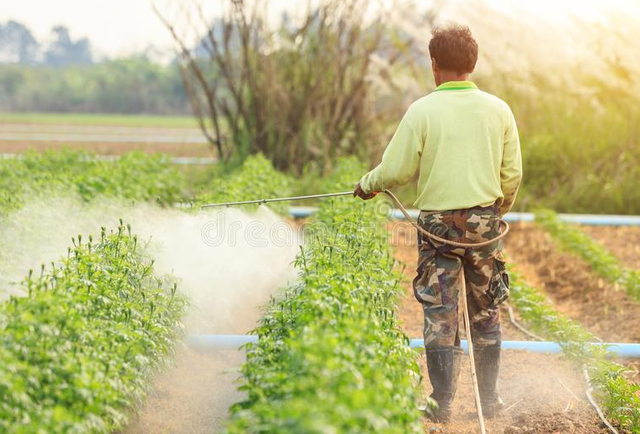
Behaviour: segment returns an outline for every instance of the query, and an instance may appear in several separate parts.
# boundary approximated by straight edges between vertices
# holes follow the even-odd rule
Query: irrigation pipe
[[[258,342],[258,336],[252,335],[226,335],[201,334],[187,336],[187,344],[194,349],[206,351],[231,350],[238,350],[245,344]],[[507,351],[514,350],[519,350],[532,352],[542,354],[562,354],[562,348],[559,344],[549,341],[502,341],[502,349]],[[640,358],[640,344],[626,343],[593,343],[590,345],[599,346],[606,346],[613,356],[632,359]],[[424,342],[422,338],[409,339],[409,346],[412,348],[424,348]],[[468,342],[465,340],[461,340],[461,347],[465,353],[468,352]]]
[[[557,216],[562,222],[580,224],[592,226],[640,226],[640,216],[628,215],[603,215],[581,214],[566,214],[562,213]],[[531,222],[535,221],[535,216],[533,213],[517,212],[510,212],[503,217],[505,221],[510,223],[521,222]],[[289,215],[294,218],[307,218],[317,211],[317,207],[307,206],[293,206],[289,208]],[[396,220],[405,220],[406,218],[399,209],[394,209],[389,212],[389,218]],[[408,209],[407,212],[414,219],[418,217],[420,210],[414,209]]]

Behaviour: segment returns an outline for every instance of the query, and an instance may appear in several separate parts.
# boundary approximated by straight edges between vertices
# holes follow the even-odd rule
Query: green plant
[[[592,385],[596,388],[597,397],[611,419],[615,421],[625,432],[640,433],[640,385],[629,382],[624,375],[629,369],[606,358],[612,357],[604,346],[591,344],[597,340],[595,336],[586,330],[578,323],[557,312],[549,301],[533,287],[527,284],[522,275],[510,266],[511,284],[511,299],[523,320],[538,334],[547,337],[560,344],[565,355],[578,365],[586,367],[590,373]]]
[[[125,154],[115,161],[103,161],[95,159],[91,153],[64,150],[46,152],[42,154],[26,153],[21,158],[0,160],[0,214],[6,213],[21,206],[28,199],[55,194],[76,195],[83,201],[87,202],[99,197],[113,197],[141,201],[155,201],[164,205],[171,205],[182,198],[185,182],[184,177],[170,162],[166,156],[145,154],[140,152],[134,152]]]
[[[116,232],[108,233],[103,229],[99,240],[84,240],[78,235],[63,262],[47,269],[43,266],[39,277],[30,273],[23,285],[27,297],[12,297],[0,306],[0,430],[4,433],[106,433],[122,427],[127,419],[128,411],[144,398],[148,378],[164,361],[180,331],[180,321],[186,301],[178,294],[174,283],[153,276],[153,262],[144,257],[140,243],[129,227],[121,225]]]
[[[401,330],[395,312],[395,301],[400,291],[399,276],[393,269],[394,262],[390,254],[386,234],[382,227],[385,216],[376,212],[370,204],[338,199],[322,202],[306,244],[295,262],[300,271],[300,281],[270,302],[258,328],[253,332],[259,336],[258,343],[247,346],[247,361],[243,368],[243,389],[248,397],[233,407],[226,433],[325,433],[329,432],[370,433],[420,433],[422,429],[417,403],[417,386],[420,373],[415,354],[407,345],[408,340]],[[363,168],[352,159],[341,163],[331,184],[346,188]]]
[[[617,258],[604,247],[578,228],[560,221],[556,213],[550,210],[538,210],[535,215],[535,221],[545,229],[559,244],[563,248],[585,260],[595,272],[610,282],[624,288],[633,299],[640,301],[640,270],[634,270],[624,267]]]

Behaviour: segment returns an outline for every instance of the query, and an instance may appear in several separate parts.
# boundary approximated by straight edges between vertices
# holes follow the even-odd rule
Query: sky
[[[0,10],[0,22],[14,19],[27,25],[39,40],[44,41],[48,37],[51,27],[61,24],[69,27],[73,39],[87,37],[91,42],[95,52],[100,56],[117,56],[131,54],[151,46],[168,51],[172,48],[170,35],[152,11],[152,2],[169,18],[177,16],[180,4],[189,5],[195,0],[4,0]],[[524,16],[535,14],[550,20],[561,20],[573,14],[585,19],[594,20],[598,19],[598,11],[604,3],[610,7],[627,4],[635,0],[535,0],[485,0],[500,9]],[[220,5],[224,0],[200,0],[207,14],[213,16],[220,11]],[[270,10],[275,13],[282,10],[285,4],[304,4],[306,0],[271,0]],[[427,4],[426,0],[417,0],[416,4]],[[389,4],[393,0],[381,0]],[[471,2],[480,0],[465,0]]]

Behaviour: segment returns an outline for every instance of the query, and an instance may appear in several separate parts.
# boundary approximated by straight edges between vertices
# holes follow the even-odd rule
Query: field
[[[119,155],[126,152],[137,151],[148,153],[163,153],[178,157],[214,157],[211,147],[207,143],[193,118],[187,117],[104,115],[62,114],[5,114],[0,114],[0,154],[20,153],[30,150],[40,152],[65,148],[90,151],[100,155]]]
[[[251,432],[254,426],[264,427],[262,432],[296,432],[332,429],[336,432],[428,432],[435,426],[415,409],[419,403],[429,403],[426,377],[418,384],[419,373],[426,375],[423,357],[406,346],[406,337],[421,337],[423,315],[410,286],[417,254],[414,235],[406,222],[387,222],[371,203],[354,202],[350,198],[322,201],[319,212],[307,221],[285,223],[291,234],[305,233],[302,249],[295,260],[298,278],[287,284],[296,272],[290,265],[300,242],[297,235],[281,247],[256,247],[249,238],[210,246],[201,231],[221,215],[238,222],[274,225],[282,218],[260,209],[203,214],[192,208],[172,209],[172,204],[191,198],[195,203],[283,195],[296,186],[290,176],[277,172],[265,158],[249,158],[242,167],[208,180],[194,199],[185,187],[184,175],[163,158],[131,153],[116,161],[89,161],[69,151],[0,161],[0,179],[7,195],[2,203],[2,281],[5,302],[0,305],[4,367],[0,369],[0,391],[9,398],[0,407],[3,432],[18,432],[18,426],[46,426],[49,432],[163,432]],[[640,303],[635,300],[634,271],[640,269],[640,227],[578,227],[556,222],[551,214],[539,214],[540,223],[515,223],[505,249],[513,268],[511,305],[517,320],[535,332],[564,346],[564,354],[550,355],[505,350],[500,386],[509,409],[486,425],[491,433],[607,432],[586,399],[582,365],[590,371],[594,393],[610,420],[624,432],[638,432],[640,410],[635,361],[610,361],[583,345],[596,337],[606,342],[638,342]],[[244,334],[251,330],[261,338],[243,352],[202,353],[185,347],[180,338],[199,333]],[[455,404],[456,422],[440,427],[445,433],[469,433],[476,429],[468,374],[465,369]],[[317,188],[346,188],[365,168],[353,159],[343,160]],[[513,326],[505,308],[502,312],[505,341],[532,339]],[[74,300],[77,312],[48,310],[63,297]],[[577,246],[590,246],[587,255],[559,233],[585,237]],[[234,370],[240,365],[240,389],[236,390]],[[78,404],[79,395],[94,403],[89,407]],[[54,371],[38,371],[45,359]],[[50,348],[66,342],[57,352],[34,350]],[[136,188],[129,182],[128,173],[136,173]],[[34,383],[21,383],[23,375],[31,375]],[[39,262],[55,264],[37,272]],[[101,336],[91,331],[99,320]],[[284,217],[287,207],[273,208]],[[20,356],[29,347],[31,357]],[[21,173],[30,173],[26,184]]]
[[[0,113],[0,124],[26,124],[36,126],[42,124],[46,125],[69,126],[108,126],[131,127],[150,127],[173,128],[198,128],[197,120],[190,116],[171,116],[149,115],[141,115],[97,114],[75,113]]]
[[[214,20],[195,4],[155,11],[179,50],[167,65],[155,60],[153,50],[81,64],[48,64],[52,53],[90,43],[80,38],[46,52],[30,43],[28,29],[18,23],[0,23],[0,111],[0,167],[0,434],[206,434],[468,434],[478,431],[469,362],[465,356],[451,423],[437,424],[424,350],[409,345],[423,338],[424,312],[412,291],[417,259],[416,232],[409,222],[389,219],[390,203],[381,195],[367,202],[349,196],[228,208],[201,208],[205,204],[352,190],[363,174],[377,163],[409,104],[436,88],[430,65],[429,32],[452,18],[469,25],[480,49],[471,80],[509,104],[518,125],[525,175],[512,211],[528,213],[526,222],[516,216],[504,244],[509,282],[494,272],[492,283],[509,285],[510,297],[500,308],[503,340],[547,347],[544,353],[503,347],[499,387],[506,409],[487,423],[488,434],[640,434],[640,358],[624,358],[606,343],[640,344],[640,226],[570,224],[562,213],[640,216],[640,66],[637,49],[640,9],[635,2],[585,2],[544,12],[545,2],[392,2],[349,0],[321,0],[313,7],[276,15],[266,2],[224,1]],[[393,190],[409,208],[415,198],[415,182]],[[135,113],[194,113],[190,116],[94,114],[104,112]],[[292,218],[290,204],[310,209],[308,216]]]

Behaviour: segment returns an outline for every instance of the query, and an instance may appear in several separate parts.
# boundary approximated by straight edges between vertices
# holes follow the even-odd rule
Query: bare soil
[[[523,351],[504,351],[500,376],[500,391],[507,408],[501,416],[486,423],[488,433],[521,434],[562,433],[606,433],[595,412],[586,401],[585,384],[578,370],[560,356],[535,354]],[[405,222],[391,222],[388,227],[392,235],[392,243],[395,247],[395,258],[405,265],[404,272],[406,277],[403,284],[406,295],[401,301],[398,311],[405,331],[412,338],[422,336],[423,319],[421,305],[414,299],[411,284],[416,268],[417,252],[414,233]],[[446,425],[434,424],[425,417],[425,432],[437,432],[451,434],[465,434],[478,432],[474,401],[467,358],[465,359],[453,410],[454,420]],[[527,340],[509,321],[505,310],[501,311],[504,340]],[[423,385],[426,395],[431,392],[424,357],[420,361],[425,377]]]
[[[243,394],[237,390],[235,383],[238,377],[238,367],[244,362],[245,356],[243,351],[221,351],[209,354],[196,352],[185,348],[178,356],[174,364],[164,373],[157,376],[152,385],[152,389],[140,411],[134,415],[132,420],[121,434],[202,434],[215,433],[222,429],[228,416],[228,409],[234,403],[242,399]]]

